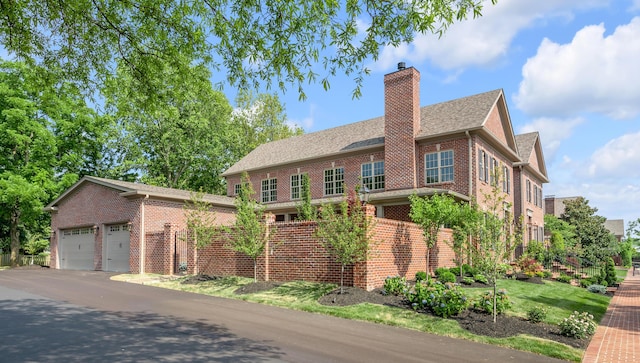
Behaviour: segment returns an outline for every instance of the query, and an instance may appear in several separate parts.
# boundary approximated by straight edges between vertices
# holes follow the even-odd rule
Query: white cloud
[[[627,134],[612,140],[592,154],[588,169],[588,176],[609,179],[620,179],[623,174],[625,179],[640,177],[640,141],[640,132],[631,134]]]
[[[386,71],[393,68],[397,62],[406,61],[418,64],[428,59],[438,67],[448,70],[463,68],[471,66],[490,66],[495,64],[507,54],[513,38],[523,29],[533,26],[536,21],[553,17],[571,18],[573,10],[601,6],[609,2],[608,0],[576,0],[554,1],[524,0],[502,0],[493,6],[490,1],[484,1],[483,16],[453,24],[441,39],[431,34],[418,34],[410,45],[403,44],[397,47],[384,47],[377,63],[369,67],[375,70]]]
[[[536,115],[574,115],[584,111],[601,113],[610,117],[620,119],[630,118],[640,114],[640,72],[638,66],[640,55],[640,17],[635,17],[629,24],[620,26],[611,35],[604,37],[605,28],[603,24],[586,27],[577,32],[571,43],[562,45],[547,39],[543,40],[536,55],[528,60],[522,71],[523,77],[518,93],[515,97],[516,105],[525,112]]]
[[[571,137],[573,131],[576,127],[584,122],[584,119],[580,118],[561,119],[547,118],[538,118],[518,129],[518,134],[539,131],[542,146],[543,146],[545,158],[549,161],[554,160],[556,153],[563,141]]]
[[[301,119],[289,119],[285,122],[291,127],[300,127],[307,132],[311,130],[314,125],[315,119],[315,115],[316,105],[312,103],[309,107],[309,115]]]
[[[629,11],[633,12],[636,11],[640,11],[640,0],[633,0],[632,3],[631,8],[630,6]]]

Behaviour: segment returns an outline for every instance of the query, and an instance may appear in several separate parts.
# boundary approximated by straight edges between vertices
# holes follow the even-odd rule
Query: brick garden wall
[[[272,235],[264,255],[257,259],[257,274],[259,280],[288,281],[298,280],[320,282],[339,283],[341,266],[330,257],[320,242],[313,235],[318,223],[309,221],[275,223],[276,230]],[[426,249],[420,227],[412,223],[376,218],[373,239],[376,243],[371,257],[368,262],[346,267],[344,277],[346,286],[356,286],[369,290],[382,286],[386,276],[399,275],[413,279],[417,271],[426,271]],[[198,266],[188,270],[189,273],[200,273],[221,276],[230,275],[253,277],[253,263],[251,259],[224,247],[225,239],[218,238],[209,245],[197,251],[198,257]],[[443,241],[451,236],[450,230],[443,230],[438,242],[431,252],[430,260],[431,270],[443,266],[453,266],[453,252]]]

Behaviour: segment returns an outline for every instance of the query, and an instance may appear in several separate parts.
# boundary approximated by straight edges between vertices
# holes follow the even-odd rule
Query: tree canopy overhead
[[[440,35],[455,21],[481,14],[483,0],[460,0],[320,1],[192,0],[187,1],[165,0],[110,1],[106,0],[65,0],[53,1],[27,0],[16,2],[0,0],[0,44],[19,59],[33,61],[53,69],[59,69],[82,85],[101,83],[107,75],[115,73],[115,65],[124,62],[141,81],[156,72],[165,63],[171,63],[186,76],[194,61],[222,72],[229,83],[242,89],[275,86],[283,90],[289,86],[297,87],[300,97],[304,98],[304,83],[320,81],[328,89],[330,77],[342,72],[354,78],[354,96],[358,96],[363,77],[368,73],[364,63],[377,59],[382,47],[411,41],[416,33],[434,33]]]

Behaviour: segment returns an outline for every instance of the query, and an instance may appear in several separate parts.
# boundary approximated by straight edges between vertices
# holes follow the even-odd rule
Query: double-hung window
[[[329,169],[324,171],[324,194],[327,195],[344,194],[344,170],[343,166],[338,168]]]
[[[530,180],[526,180],[526,188],[527,202],[529,202],[530,203],[532,198],[531,195],[531,182]]]
[[[425,154],[425,180],[426,184],[440,183],[447,182],[452,182],[454,179],[454,155],[453,150],[448,150]]]
[[[490,162],[489,169],[490,177],[489,175],[490,185],[492,186],[496,186],[499,169],[498,168],[498,164],[497,160],[493,157],[490,157]]]
[[[293,174],[290,178],[291,196],[291,200],[297,200],[301,198],[302,196],[302,191],[303,175],[305,174]]]
[[[511,176],[509,168],[507,166],[503,166],[503,192],[510,194],[511,190]]]
[[[479,179],[482,181],[487,182],[489,181],[489,165],[487,153],[483,150],[479,150],[478,161],[479,161],[478,168]]]
[[[277,178],[272,178],[270,179],[266,179],[261,181],[261,199],[263,203],[272,202],[277,201]]]
[[[376,161],[370,163],[362,164],[361,169],[361,175],[362,185],[370,190],[379,190],[384,189],[385,185],[384,166],[384,161]]]

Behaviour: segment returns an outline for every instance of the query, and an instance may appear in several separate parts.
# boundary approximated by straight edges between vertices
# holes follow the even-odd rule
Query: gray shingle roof
[[[521,134],[515,136],[519,155],[523,160],[527,161],[530,157],[535,145],[535,143],[538,138],[538,132],[530,132],[532,133]]]
[[[259,146],[242,159],[225,171],[222,175],[227,176],[265,167],[295,163],[357,150],[384,146],[384,116],[349,124],[325,130],[293,137],[264,144]],[[416,138],[420,139],[470,130],[482,127],[491,109],[495,104],[502,93],[502,89],[423,107],[421,109],[421,130]]]
[[[542,149],[539,141],[539,137],[540,137],[538,132],[532,132],[530,133],[515,135],[516,143],[519,155],[524,163],[528,163],[532,154],[535,151],[538,155],[538,169],[536,170],[542,177],[542,182],[548,182],[547,170],[544,158],[542,154]]]
[[[90,182],[118,190],[120,191],[122,196],[148,195],[151,197],[184,201],[191,199],[191,191],[169,188],[154,186],[143,184],[103,178],[89,176],[85,176],[56,199],[44,208],[47,210],[51,210],[63,199],[83,183]],[[233,207],[234,199],[229,197],[209,194],[204,194],[202,199],[215,205]]]

